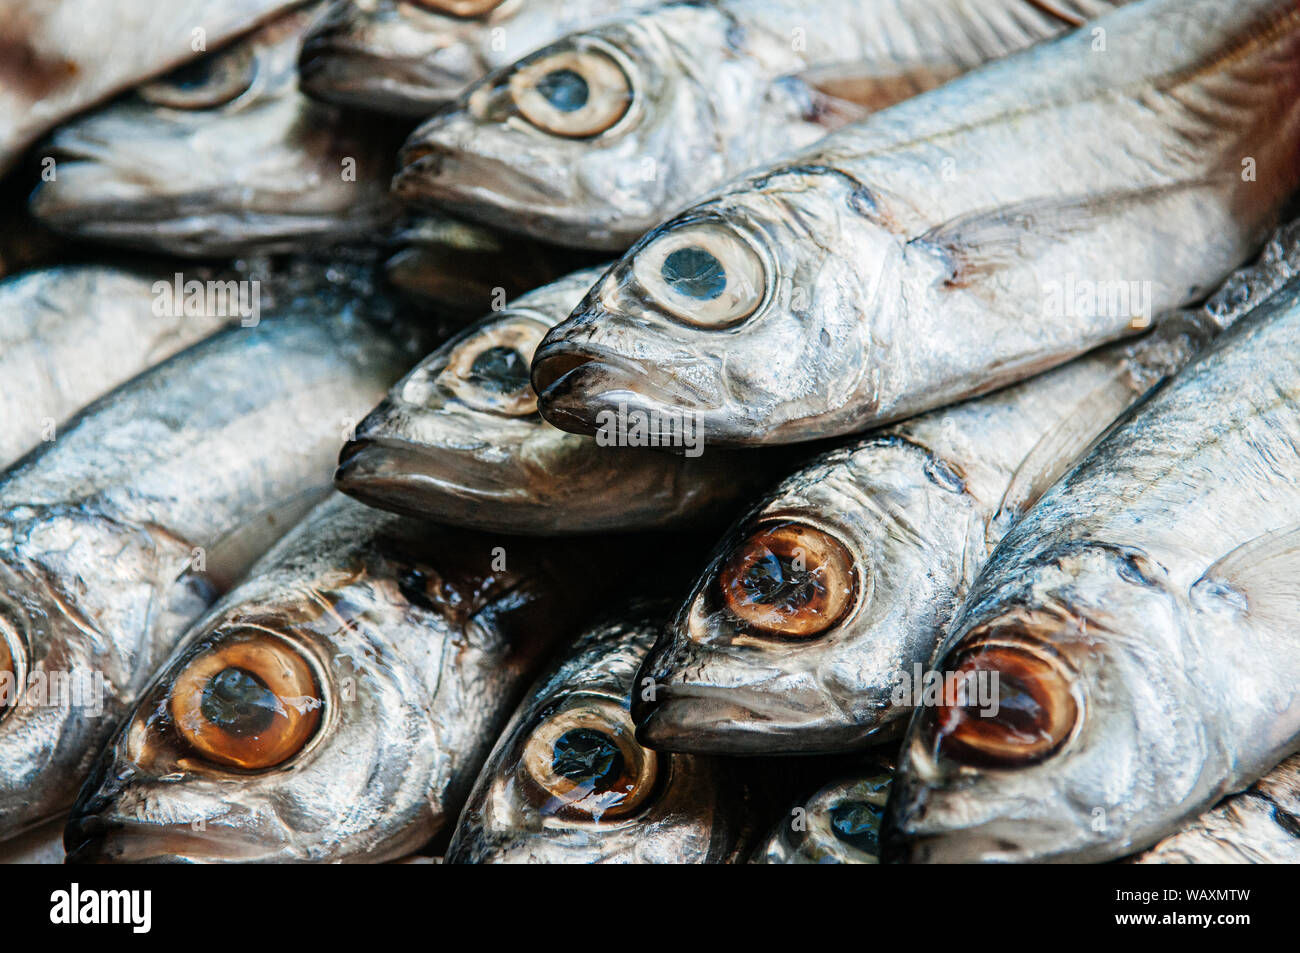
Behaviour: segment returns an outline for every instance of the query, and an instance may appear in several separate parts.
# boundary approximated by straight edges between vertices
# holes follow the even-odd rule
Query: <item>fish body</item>
[[[1005,533],[1126,409],[1186,364],[1209,341],[1300,273],[1300,222],[1279,231],[1258,262],[1234,275],[1201,310],[1168,316],[1143,337],[1102,348],[1020,384],[903,422],[813,459],[764,496],[723,539],[674,622],[668,626],[641,674],[658,685],[654,700],[633,706],[641,740],[657,748],[708,753],[758,754],[847,751],[902,730],[914,706],[935,683],[925,674],[939,640],[979,569]],[[802,571],[790,559],[791,540],[806,554]]]
[[[254,567],[247,578],[198,622],[154,680],[103,755],[74,808],[66,836],[71,862],[309,862],[386,861],[412,854],[454,818],[520,692],[550,649],[601,591],[610,576],[593,544],[509,543],[378,512],[336,494],[317,508]],[[241,722],[259,715],[259,698],[224,689],[237,680],[260,680],[278,714],[240,732]],[[224,691],[227,704],[217,708],[211,697]]]
[[[59,423],[100,395],[239,318],[198,308],[187,314],[185,310],[156,308],[159,281],[170,291],[173,277],[102,265],[76,265],[44,267],[0,282],[0,440],[0,467],[5,467],[43,439],[53,439]]]
[[[74,114],[144,80],[193,58],[203,49],[213,49],[295,3],[284,0],[179,0],[163,8],[121,0],[5,0],[0,7],[0,174],[35,140]]]
[[[1006,58],[840,130],[810,148],[736,179],[644,237],[596,286],[570,319],[552,330],[534,356],[533,374],[543,416],[564,429],[591,433],[597,414],[617,402],[666,420],[697,412],[707,440],[719,446],[798,441],[866,429],[1004,386],[1149,326],[1155,317],[1202,299],[1262,246],[1300,180],[1300,8],[1289,0],[1144,0],[1124,6],[1084,29]]]
[[[466,527],[524,535],[557,535],[679,526],[722,516],[778,468],[783,455],[744,455],[683,447],[674,452],[642,446],[613,445],[617,435],[611,430],[608,442],[555,429],[540,417],[527,375],[528,357],[547,330],[567,315],[600,272],[592,269],[577,272],[519,298],[452,338],[393,386],[387,398],[364,419],[342,451],[335,481],[338,488],[372,505]]]
[[[740,827],[733,812],[741,795],[721,764],[706,758],[656,753],[636,743],[627,704],[640,661],[655,639],[665,608],[640,603],[624,615],[596,626],[582,635],[533,686],[492,751],[457,825],[447,856],[448,863],[721,863],[735,851]]]
[[[863,3],[858,0],[722,0],[716,3],[669,3],[570,34],[481,80],[450,108],[432,117],[409,138],[395,187],[408,200],[429,201],[496,227],[587,248],[621,252],[645,232],[720,183],[793,149],[809,146],[840,125],[933,87],[990,60],[1015,52],[1120,5],[1112,0],[1067,0],[1050,8],[1024,0],[902,0],[896,3]]]
[[[55,177],[35,190],[30,205],[34,217],[50,227],[78,238],[195,257],[240,255],[252,251],[282,251],[369,237],[393,224],[399,211],[386,190],[397,133],[381,125],[343,116],[337,109],[314,102],[298,91],[296,50],[320,3],[286,13],[238,42],[140,88],[130,96],[59,129],[44,149],[55,161]]]
[[[408,328],[382,322],[327,289],[316,295],[301,294],[286,310],[253,328],[237,327],[216,334],[96,401],[60,429],[59,435],[0,476],[0,686],[6,687],[6,708],[0,716],[0,839],[68,808],[94,757],[151,674],[188,626],[243,569],[327,489],[338,440],[428,343]]]
[[[1295,577],[1300,555],[1300,384],[1293,355],[1300,336],[1300,279],[1294,279],[1231,329],[1205,354],[1128,415],[1004,537],[964,599],[936,656],[935,670],[953,677],[954,689],[916,712],[908,731],[886,821],[886,853],[910,861],[1094,861],[1118,858],[1155,843],[1222,799],[1249,786],[1300,746]],[[994,682],[1000,705],[979,711],[955,686]]]
[[[402,118],[423,119],[452,100],[472,81],[559,36],[621,12],[654,5],[660,0],[496,0],[439,3],[404,0],[336,0],[304,40],[300,66],[304,89],[314,98],[360,110],[381,112]]]

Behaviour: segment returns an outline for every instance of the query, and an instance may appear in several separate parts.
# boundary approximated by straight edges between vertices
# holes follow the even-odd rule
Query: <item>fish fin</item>
[[[1136,401],[1143,391],[1136,386],[1126,361],[1104,382],[1096,387],[1066,413],[1059,423],[1041,437],[1017,467],[986,529],[986,544],[989,550],[995,547],[1007,530],[1103,435],[1110,429],[1116,419]]]
[[[218,593],[226,592],[269,547],[328,496],[332,489],[328,484],[300,492],[253,515],[223,535],[205,550],[206,567],[204,573]]]
[[[949,63],[925,63],[903,64],[883,70],[870,64],[850,62],[824,65],[797,74],[797,78],[812,92],[812,109],[808,120],[832,130],[940,86],[959,76],[963,70]]]
[[[1190,589],[1193,601],[1200,608],[1227,607],[1274,625],[1285,631],[1295,630],[1300,601],[1300,523],[1294,523],[1246,542],[1215,562]]]

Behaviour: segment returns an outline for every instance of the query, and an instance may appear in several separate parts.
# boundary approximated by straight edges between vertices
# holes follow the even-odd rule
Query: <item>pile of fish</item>
[[[157,7],[132,0],[0,0],[0,686],[0,861],[595,863],[1300,862],[1300,7],[1292,0],[194,0]]]

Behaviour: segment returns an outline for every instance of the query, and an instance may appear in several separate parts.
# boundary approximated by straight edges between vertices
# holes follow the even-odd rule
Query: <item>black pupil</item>
[[[537,90],[555,109],[565,113],[571,113],[579,110],[585,106],[589,99],[590,91],[587,81],[578,73],[569,69],[559,69],[547,73],[538,81]]]
[[[200,711],[210,723],[231,734],[242,736],[259,734],[269,728],[280,705],[277,697],[259,677],[243,669],[229,666],[215,675],[204,688]]]
[[[552,770],[558,775],[581,785],[590,785],[593,790],[600,792],[609,791],[624,771],[624,758],[617,745],[606,735],[590,729],[578,728],[564,733],[554,742],[552,752]]]
[[[180,90],[192,90],[202,88],[212,80],[214,73],[214,57],[204,56],[196,59],[177,68],[167,75],[166,79],[169,84]]]
[[[726,287],[727,281],[725,270],[716,257],[697,245],[674,250],[665,259],[661,267],[661,274],[665,281],[679,293],[698,300],[712,300],[722,294]]]
[[[472,362],[469,373],[470,380],[479,386],[498,393],[506,394],[517,393],[529,385],[530,381],[528,364],[518,350],[503,346],[495,346],[482,351]]]
[[[816,570],[805,567],[799,570],[792,561],[768,550],[761,558],[755,560],[748,568],[741,582],[741,586],[748,601],[756,604],[778,604],[796,608],[809,602],[822,585]]]
[[[831,827],[837,839],[866,852],[874,855],[879,853],[879,831],[882,813],[880,809],[868,803],[858,802],[847,802],[835,806],[830,812]]]

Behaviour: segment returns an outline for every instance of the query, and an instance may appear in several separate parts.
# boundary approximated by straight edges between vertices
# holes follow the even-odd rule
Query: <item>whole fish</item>
[[[1202,310],[1168,316],[1144,337],[1103,348],[1016,386],[914,418],[814,459],[771,491],[724,537],[681,611],[647,660],[642,676],[658,683],[654,700],[633,704],[640,740],[657,748],[708,753],[747,754],[850,750],[902,729],[916,702],[934,682],[923,671],[974,576],[1003,535],[1125,409],[1185,364],[1208,341],[1300,273],[1299,221],[1278,232],[1256,264],[1235,274]]]
[[[385,861],[413,853],[454,817],[536,663],[596,597],[615,564],[589,543],[498,541],[382,513],[335,494],[271,551],[191,632],[157,676],[102,757],[76,802],[65,836],[70,862],[190,861],[194,862]]]
[[[1151,864],[1300,863],[1300,756],[1292,756],[1245,791],[1229,798],[1184,828],[1133,859],[1132,863]]]
[[[297,296],[254,328],[235,327],[208,338],[95,402],[62,428],[57,438],[0,475],[0,689],[5,689],[0,720],[0,840],[68,808],[96,753],[183,631],[262,550],[327,489],[338,440],[429,342],[373,304],[362,309],[347,295],[327,287]]]
[[[669,423],[688,413],[699,415],[707,440],[717,445],[791,442],[864,429],[1001,387],[1150,325],[1154,317],[1203,298],[1263,244],[1300,179],[1300,6],[1290,0],[1140,0],[1095,21],[1093,26],[1001,60],[834,133],[822,143],[734,181],[645,237],[596,286],[570,319],[551,331],[534,357],[533,376],[542,414],[560,428],[590,433],[600,412],[620,403]]]
[[[413,119],[425,118],[461,93],[463,88],[487,73],[562,35],[621,12],[654,5],[663,0],[337,0],[304,40],[300,65],[305,92],[326,102]]]
[[[107,391],[239,318],[207,307],[171,310],[154,306],[161,300],[156,285],[171,289],[172,276],[101,265],[72,265],[41,268],[0,282],[0,422],[0,468],[5,467],[43,439],[53,440],[60,422]]]
[[[1048,5],[1025,0],[904,0],[891,4],[854,0],[720,0],[716,3],[681,2],[641,11],[566,37],[487,77],[410,136],[394,188],[408,200],[431,200],[456,212],[498,227],[577,246],[621,252],[648,230],[721,182],[792,149],[808,146],[836,127],[942,83],[977,66],[1054,36],[1119,5],[1125,0],[1066,0]]]
[[[662,624],[666,607],[643,603],[619,617],[596,626],[583,634],[533,686],[493,749],[460,818],[447,853],[448,863],[722,863],[736,850],[741,829],[734,814],[742,796],[726,769],[713,759],[659,754],[636,743],[628,708],[637,668]]]
[[[43,149],[55,161],[54,178],[39,185],[29,205],[35,217],[50,227],[80,238],[188,256],[228,256],[254,251],[284,250],[370,236],[394,222],[399,211],[386,190],[398,133],[314,102],[297,90],[296,51],[319,3],[283,15],[230,47],[198,59],[179,70],[141,87],[131,96],[60,129]]]
[[[295,0],[175,0],[162,7],[125,0],[3,0],[0,4],[0,174],[36,139],[74,114],[156,74],[169,70],[208,48],[212,50],[269,17],[294,5]]]
[[[474,528],[534,536],[678,526],[722,515],[776,471],[785,456],[700,451],[697,456],[689,445],[674,453],[637,446],[610,445],[618,436],[612,429],[607,442],[558,430],[539,417],[528,377],[528,357],[549,327],[566,317],[601,270],[582,270],[517,299],[439,347],[391,389],[387,398],[363,420],[341,452],[335,486],[371,505]]]
[[[1300,334],[1300,280],[1294,279],[1132,413],[1007,533],[963,602],[936,657],[945,689],[911,721],[886,817],[886,855],[913,861],[1109,860],[1141,849],[1172,833],[1229,794],[1245,789],[1300,746],[1300,669],[1297,574],[1300,565],[1300,377],[1294,357]],[[980,708],[972,700],[990,687],[997,704]]]
[[[777,864],[879,864],[879,832],[892,775],[888,764],[880,763],[861,768],[850,775],[828,783],[790,810],[789,814],[781,819],[749,859],[750,863]]]

